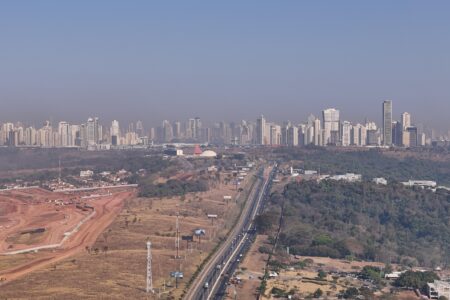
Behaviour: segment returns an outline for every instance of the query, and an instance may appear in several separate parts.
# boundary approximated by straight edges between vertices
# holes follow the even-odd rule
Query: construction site
[[[1,283],[5,284],[35,270],[68,257],[92,245],[100,234],[114,219],[121,210],[125,199],[130,198],[135,192],[133,188],[124,188],[109,190],[54,192],[38,188],[30,188],[4,191],[0,192],[0,273]]]
[[[39,189],[10,191],[0,194],[0,205],[5,208],[0,220],[2,226],[0,265],[0,289],[3,297],[24,299],[54,297],[67,299],[94,298],[122,299],[126,297],[137,299],[179,299],[185,294],[199,268],[232,228],[237,220],[254,181],[253,171],[243,178],[240,188],[223,180],[214,183],[208,191],[163,198],[138,198],[133,188],[78,192],[50,192]],[[151,261],[148,265],[147,241],[151,241]]]

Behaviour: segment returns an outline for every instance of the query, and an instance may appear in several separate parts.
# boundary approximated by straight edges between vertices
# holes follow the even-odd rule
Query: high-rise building
[[[362,125],[358,123],[358,124],[352,126],[351,133],[351,140],[350,144],[356,146],[360,146],[362,145],[361,138],[361,130],[363,126]]]
[[[298,138],[299,136],[298,129],[296,126],[290,125],[287,131],[287,145],[290,146],[298,146],[299,142]]]
[[[413,126],[411,126],[406,129],[406,132],[408,132],[409,138],[409,147],[417,147],[418,145],[418,131],[417,127]]]
[[[336,139],[339,140],[340,124],[340,114],[339,110],[333,108],[329,108],[322,111],[323,119],[323,124],[324,134],[323,139],[324,145],[332,144],[336,144]]]
[[[174,122],[173,127],[173,135],[175,139],[180,139],[181,137],[181,123],[179,121],[175,121],[177,122]]]
[[[351,144],[351,140],[352,124],[348,121],[344,121],[342,125],[342,143],[341,141],[342,146],[350,146]]]
[[[407,128],[411,126],[411,115],[407,112],[405,112],[401,114],[401,118],[402,130],[406,130]]]
[[[120,144],[120,128],[119,123],[117,120],[113,120],[111,124],[110,132],[111,144],[111,145],[116,146]]]
[[[14,124],[12,123],[4,123],[2,126],[1,134],[0,139],[0,143],[1,145],[5,145],[8,144],[9,134],[10,132],[14,130]]]
[[[267,143],[266,139],[265,141],[266,131],[266,123],[265,119],[263,115],[261,115],[261,117],[257,119],[256,124],[256,144],[261,145],[266,145]]]
[[[391,146],[393,141],[392,136],[392,101],[388,100],[387,100],[385,101],[384,101],[382,106],[383,124],[383,145],[387,146]]]
[[[149,130],[149,137],[150,141],[155,141],[157,137],[156,129],[153,127],[152,126]]]
[[[173,138],[173,131],[172,126],[168,120],[164,120],[162,125],[163,141],[166,142],[170,142]]]
[[[201,133],[202,125],[201,121],[199,117],[195,117],[194,122],[194,127],[192,133],[193,131],[193,138],[197,139],[201,139]]]
[[[70,134],[69,125],[67,122],[61,121],[63,122],[59,122],[58,126],[59,140],[59,146],[64,147],[70,146]]]
[[[363,146],[367,145],[367,130],[365,126],[361,126],[360,130],[359,141],[360,141],[360,145]]]
[[[31,127],[27,127],[24,131],[24,141],[25,145],[30,146],[32,146],[36,145],[36,132],[35,128]]]
[[[266,123],[270,129],[269,130],[270,135],[268,140],[270,141],[269,144],[272,145],[280,145],[281,143],[281,126],[276,124],[270,123]]]
[[[309,129],[307,124],[299,124],[297,128],[299,129],[297,131],[298,135],[297,139],[299,147],[300,146],[304,146],[308,144],[311,144],[312,142],[307,143],[307,130]]]
[[[90,118],[87,120],[86,127],[86,136],[87,146],[97,145],[102,138],[102,128],[99,124],[99,120],[96,116],[95,118]]]
[[[322,140],[323,142],[322,133],[323,131],[321,127],[321,123],[320,119],[316,118],[314,121],[314,142],[313,140],[314,145],[318,146],[322,146],[323,145]]]
[[[80,137],[80,125],[71,125],[69,130],[70,132],[70,146],[78,146],[77,141]]]
[[[138,136],[138,137],[142,137],[146,134],[144,134],[144,130],[142,121],[138,120],[136,123],[136,132]]]
[[[403,134],[404,130],[403,127],[402,122],[393,122],[392,129],[392,143],[397,146],[402,146],[403,144]]]

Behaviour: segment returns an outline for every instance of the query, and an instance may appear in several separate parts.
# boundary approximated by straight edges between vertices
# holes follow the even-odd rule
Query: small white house
[[[80,177],[85,178],[92,177],[94,174],[95,173],[91,170],[84,170],[80,171]]]
[[[385,178],[379,177],[381,178],[373,178],[373,180],[372,180],[375,184],[380,185],[387,185],[388,182],[387,181]]]

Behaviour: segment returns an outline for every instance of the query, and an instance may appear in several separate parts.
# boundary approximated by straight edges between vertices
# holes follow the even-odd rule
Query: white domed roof
[[[217,155],[217,153],[211,150],[207,150],[205,151],[199,156],[204,157],[216,157]]]

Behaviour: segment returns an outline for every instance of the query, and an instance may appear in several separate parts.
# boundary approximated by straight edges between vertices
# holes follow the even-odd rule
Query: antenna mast
[[[146,291],[148,293],[152,293],[154,292],[153,288],[152,275],[152,261],[151,246],[151,242],[149,241],[147,241],[147,272]]]
[[[176,222],[176,235],[175,239],[176,255],[175,259],[181,258],[179,257],[180,239],[179,221],[179,212],[177,213]]]
[[[58,183],[60,186],[61,182],[61,159],[59,156],[59,170]]]

